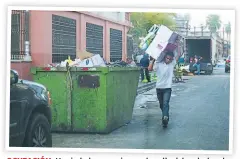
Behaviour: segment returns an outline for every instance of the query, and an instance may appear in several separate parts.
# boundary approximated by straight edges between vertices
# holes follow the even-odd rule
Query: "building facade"
[[[127,33],[131,26],[130,17],[130,13],[120,12],[100,12],[54,11],[43,11],[34,10],[30,11],[12,11],[11,60],[11,68],[17,70],[19,73],[20,78],[28,79],[31,80],[30,68],[33,66],[39,66],[43,67],[49,64],[64,61],[69,55],[72,59],[76,59],[76,50],[85,50],[94,54],[99,54],[108,62],[119,60],[126,60],[127,56]]]

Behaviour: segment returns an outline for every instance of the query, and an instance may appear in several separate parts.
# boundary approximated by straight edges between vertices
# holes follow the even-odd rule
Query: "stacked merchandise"
[[[142,41],[139,46],[141,50],[142,49],[143,50],[153,58],[156,59],[160,58],[160,60],[164,57],[165,53],[165,52],[170,51],[175,52],[177,47],[178,47],[178,40],[180,39],[180,35],[174,32],[165,26],[163,25],[156,25],[156,24],[152,26],[148,32],[148,34]]]

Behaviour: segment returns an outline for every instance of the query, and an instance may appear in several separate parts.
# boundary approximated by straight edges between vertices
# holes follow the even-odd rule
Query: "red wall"
[[[123,40],[122,48],[123,46],[122,52],[123,60],[126,60],[127,54],[127,34],[129,27],[129,22],[123,23],[117,23],[103,18],[96,15],[91,15],[90,13],[80,12],[55,11],[54,11],[30,11],[30,27],[29,25],[30,31],[30,50],[32,58],[32,63],[22,62],[11,62],[11,69],[16,69],[19,73],[21,78],[27,79],[31,79],[30,70],[30,66],[36,66],[43,67],[48,65],[52,63],[52,14],[66,17],[71,18],[76,20],[76,50],[86,50],[86,22],[88,22],[99,25],[103,26],[103,57],[108,61],[110,61],[110,28],[121,30],[123,34]]]
[[[71,18],[76,20],[76,34],[77,34],[76,38],[77,44],[76,48],[79,49],[80,47],[80,14],[72,12],[68,12],[58,11],[54,12],[50,11],[31,11],[31,16],[30,20],[31,24],[30,29],[30,36],[31,50],[31,54],[34,66],[47,66],[47,65],[52,63],[52,14],[54,14]]]
[[[28,80],[32,80],[32,76],[30,72],[30,68],[32,67],[32,62],[11,62],[11,69],[13,69],[17,71],[18,71],[19,75],[19,78]]]
[[[31,11],[31,32],[30,36],[31,46],[31,52],[33,61],[33,65],[38,66],[45,66],[51,63],[52,59],[52,14],[68,17],[76,20],[77,29],[76,31],[77,37],[76,42],[77,40],[77,47],[76,45],[77,50],[86,50],[86,24],[87,22],[103,26],[103,56],[108,62],[110,59],[110,28],[121,30],[123,34],[123,49],[122,53],[123,57],[123,60],[126,60],[127,54],[127,34],[129,27],[119,24],[110,21],[104,20],[96,15],[92,16],[89,14],[85,14],[77,12],[53,11]]]

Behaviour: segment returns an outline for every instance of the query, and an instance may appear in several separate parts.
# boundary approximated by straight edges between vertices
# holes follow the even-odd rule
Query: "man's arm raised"
[[[150,63],[148,69],[149,71],[153,71],[153,67],[155,62],[155,59],[153,59]]]

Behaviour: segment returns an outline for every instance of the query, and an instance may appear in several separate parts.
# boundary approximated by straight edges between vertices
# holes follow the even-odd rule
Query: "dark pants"
[[[148,68],[141,68],[141,80],[144,80],[144,73],[146,75],[146,79],[147,79],[149,83],[150,81],[150,77]]]
[[[160,107],[160,108],[162,111],[162,115],[163,117],[166,116],[169,118],[169,104],[172,90],[170,89],[172,88],[168,88],[164,89],[156,89],[157,93],[157,97],[159,101]]]

